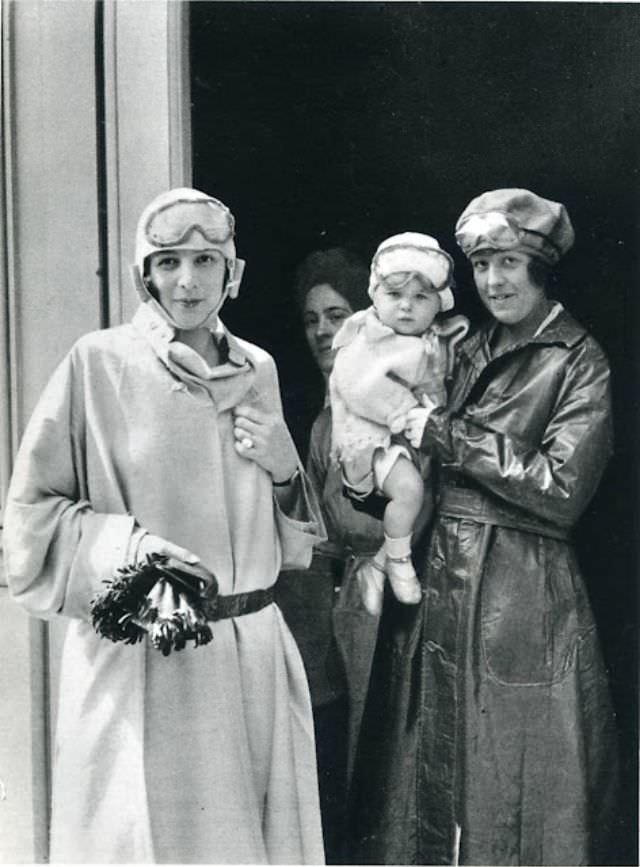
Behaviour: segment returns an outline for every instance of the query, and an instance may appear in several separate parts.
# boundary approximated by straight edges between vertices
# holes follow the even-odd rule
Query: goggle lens
[[[169,203],[151,214],[148,219],[145,228],[146,237],[149,243],[159,247],[168,247],[180,244],[186,240],[193,230],[198,230],[211,244],[223,244],[234,236],[234,222],[232,214],[221,202],[212,199],[204,201],[180,200]]]
[[[451,278],[451,265],[448,257],[441,251],[426,247],[408,247],[404,245],[390,245],[377,253],[372,264],[372,270],[376,283],[383,283],[394,288],[400,288],[410,281],[413,277],[428,281],[436,292],[442,291],[449,283]],[[418,263],[415,259],[416,255],[422,260]]]
[[[524,236],[524,231],[509,221],[505,215],[498,212],[493,213],[475,214],[466,219],[456,233],[456,239],[459,245],[465,253],[471,252],[481,247],[484,242],[489,247],[500,249],[511,249],[517,246],[522,240]]]
[[[419,272],[411,271],[399,272],[385,275],[379,272],[375,272],[376,281],[377,285],[386,287],[387,289],[396,290],[403,289],[413,278],[417,279],[425,291],[436,293],[442,290],[442,286],[434,286],[433,282]]]
[[[402,272],[385,275],[376,270],[376,277],[378,282],[392,289],[399,289],[405,287],[414,277],[421,278],[414,272]]]

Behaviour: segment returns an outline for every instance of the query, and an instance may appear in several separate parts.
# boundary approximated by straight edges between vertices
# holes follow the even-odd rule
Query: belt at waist
[[[216,596],[206,604],[205,609],[206,616],[209,621],[215,621],[242,616],[256,612],[273,603],[274,599],[274,584],[270,587],[265,589],[259,589],[242,593]]]
[[[458,518],[467,518],[477,522],[516,529],[562,540],[568,539],[568,530],[557,526],[529,514],[507,503],[499,502],[478,490],[461,486],[460,484],[448,485],[446,482],[440,493],[439,510],[441,514]]]

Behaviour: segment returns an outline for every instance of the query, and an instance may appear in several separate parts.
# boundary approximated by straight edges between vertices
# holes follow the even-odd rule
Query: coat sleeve
[[[307,474],[310,482],[318,497],[321,497],[325,486],[327,474],[327,464],[326,449],[323,439],[323,429],[321,425],[322,418],[319,416],[315,421],[311,430],[309,445],[309,452],[307,460]]]
[[[445,410],[435,410],[426,424],[422,447],[436,452],[442,462],[470,477],[475,482],[509,502],[535,515],[570,528],[577,520],[594,494],[612,450],[612,442],[609,369],[605,357],[591,344],[590,350],[583,347],[577,358],[569,362],[567,372],[539,446],[533,448],[531,443],[471,421],[464,413],[456,417]]]
[[[281,570],[301,568],[306,569],[310,565],[314,545],[327,539],[326,532],[317,496],[298,456],[299,477],[295,480],[291,498],[285,511],[281,507],[275,494],[273,496],[276,525],[281,548]],[[269,356],[269,378],[265,396],[267,404],[284,419],[276,369],[274,361]]]
[[[7,500],[4,527],[5,566],[11,595],[31,614],[45,619],[57,614],[88,619],[90,599],[125,561],[134,523],[133,517],[125,514],[102,514],[93,510],[82,480],[84,429],[84,417],[80,387],[73,351],[59,366],[45,390],[27,426],[16,460]]]

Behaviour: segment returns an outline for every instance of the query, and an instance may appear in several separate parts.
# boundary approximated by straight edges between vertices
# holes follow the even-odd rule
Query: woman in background
[[[340,467],[330,462],[331,436],[331,411],[327,401],[312,426],[307,471],[319,497],[329,539],[315,547],[311,568],[307,573],[282,572],[277,585],[277,600],[301,649],[310,685],[314,715],[321,806],[327,863],[345,863],[347,856],[345,846],[348,781],[357,742],[379,621],[363,608],[356,575],[360,566],[378,550],[384,538],[381,521],[355,509],[343,494]],[[339,247],[311,253],[298,268],[295,285],[296,300],[301,313],[308,346],[327,384],[334,362],[333,338],[345,319],[352,313],[369,305],[368,288],[369,270],[355,255]]]

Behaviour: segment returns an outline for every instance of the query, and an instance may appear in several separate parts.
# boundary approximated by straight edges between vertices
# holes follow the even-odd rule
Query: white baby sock
[[[406,604],[417,604],[421,599],[421,590],[411,558],[411,535],[403,537],[390,537],[385,534],[386,570],[394,593],[397,599]]]

